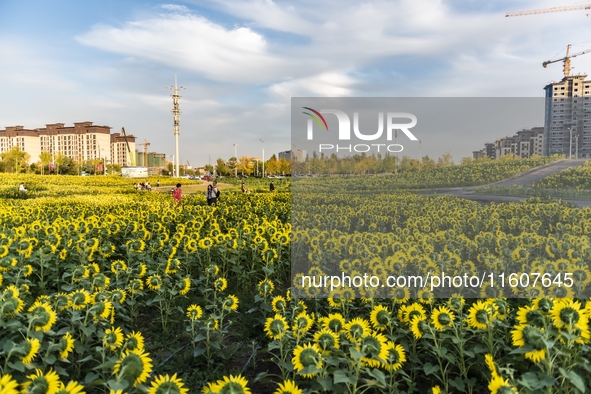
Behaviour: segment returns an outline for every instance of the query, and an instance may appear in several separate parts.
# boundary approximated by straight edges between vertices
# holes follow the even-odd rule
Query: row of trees
[[[59,174],[64,175],[78,175],[84,172],[90,174],[103,173],[103,159],[93,159],[85,161],[77,161],[59,152],[55,154],[54,160],[52,166],[52,155],[46,151],[42,152],[39,156],[39,161],[31,164],[29,164],[31,157],[27,152],[23,151],[18,147],[13,147],[11,150],[0,154],[1,159],[0,164],[0,172],[15,173]],[[121,172],[121,167],[117,165],[107,165],[107,173]]]
[[[257,176],[262,176],[263,172],[263,164],[262,162],[247,156],[243,156],[239,158],[232,157],[227,161],[221,158],[218,158],[215,166],[211,165],[205,165],[206,171],[215,172],[219,175],[224,176],[240,175]],[[291,174],[291,162],[285,159],[279,159],[273,154],[270,159],[264,162],[264,169],[265,175],[278,175]]]
[[[438,167],[454,166],[453,158],[449,153],[445,153],[435,161],[427,155],[422,157],[421,160],[407,156],[400,157],[387,154],[385,155],[379,154],[368,155],[364,153],[352,156],[344,157],[338,157],[335,153],[329,156],[322,153],[319,156],[315,151],[311,157],[307,157],[304,162],[296,162],[292,163],[294,174],[355,174],[359,175],[368,174],[393,173],[426,170]],[[468,162],[471,158],[464,158],[461,163]]]

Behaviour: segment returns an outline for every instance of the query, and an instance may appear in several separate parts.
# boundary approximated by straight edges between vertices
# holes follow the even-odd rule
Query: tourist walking
[[[176,187],[177,188],[173,190],[172,196],[175,202],[176,200],[177,204],[177,207],[180,207],[182,203],[181,199],[182,199],[181,183],[177,183]]]

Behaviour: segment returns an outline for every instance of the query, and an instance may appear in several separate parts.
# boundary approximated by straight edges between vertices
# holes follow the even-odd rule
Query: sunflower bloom
[[[294,381],[290,380],[285,380],[284,382],[279,384],[277,390],[272,394],[302,394],[302,390],[296,385]]]
[[[35,373],[27,376],[29,380],[22,383],[23,390],[21,391],[24,393],[57,393],[60,387],[60,383],[59,377],[55,371],[51,370],[45,375],[41,369],[35,369]]]
[[[184,387],[184,384],[181,379],[177,377],[176,373],[171,376],[167,375],[160,375],[153,381],[151,386],[148,390],[148,394],[187,394],[189,390],[188,388]]]
[[[18,388],[19,385],[17,381],[13,379],[11,375],[7,374],[5,375],[0,376],[0,393],[5,394],[17,394],[19,393]]]
[[[126,350],[121,356],[121,358],[114,364],[113,373],[118,381],[125,379],[133,386],[145,382],[149,376],[152,369],[152,361],[148,356],[148,354],[138,350]]]
[[[25,354],[21,360],[23,364],[29,364],[33,361],[37,354],[41,345],[40,341],[35,338],[26,338],[24,345]]]
[[[312,367],[316,369],[322,369],[323,361],[321,353],[322,351],[317,344],[306,343],[308,344],[298,346],[294,351],[294,355],[292,359],[292,363],[296,372],[298,373],[308,367]],[[305,378],[311,378],[315,376],[318,372],[311,372],[309,373],[302,373],[301,375]]]

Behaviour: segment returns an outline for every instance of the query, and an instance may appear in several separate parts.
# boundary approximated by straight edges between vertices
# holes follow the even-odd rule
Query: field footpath
[[[508,188],[514,185],[526,187],[530,187],[548,176],[555,174],[568,168],[581,166],[585,163],[586,159],[563,159],[558,161],[534,168],[506,179],[485,185],[465,187],[447,188],[435,189],[436,194],[447,194],[484,203],[497,202],[518,202],[530,198],[529,196],[512,196],[494,195],[476,194],[475,192],[478,187],[504,187]],[[579,207],[591,207],[591,201],[562,198],[562,200],[568,201]]]

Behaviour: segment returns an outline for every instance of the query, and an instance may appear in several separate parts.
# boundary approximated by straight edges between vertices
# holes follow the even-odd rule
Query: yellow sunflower
[[[272,308],[274,312],[279,313],[283,312],[285,309],[287,305],[286,301],[284,297],[279,295],[279,296],[274,297],[271,303]]]
[[[453,313],[450,309],[445,306],[440,306],[433,311],[431,318],[431,322],[434,327],[439,331],[443,331],[447,328],[452,327],[455,317]]]
[[[214,281],[213,285],[215,290],[218,291],[222,291],[226,289],[227,287],[227,280],[224,278],[218,278]]]
[[[121,356],[121,357],[115,364],[113,371],[117,381],[126,380],[131,385],[135,387],[138,384],[145,382],[149,376],[152,369],[152,361],[148,356],[148,354],[138,350],[126,350]]]
[[[17,381],[13,379],[11,375],[10,374],[0,375],[0,393],[5,394],[17,394],[19,393],[18,388],[19,385]]]
[[[386,346],[387,339],[384,335],[377,333],[371,333],[371,332],[362,338],[359,346],[362,354],[365,354],[361,359],[364,364],[370,367],[378,367],[385,362],[388,356],[389,352]]]
[[[179,291],[179,294],[184,295],[186,295],[189,291],[191,287],[191,279],[187,277],[186,277],[182,279],[181,283],[181,287]]]
[[[333,348],[338,349],[339,347],[339,336],[332,331],[326,328],[323,329],[315,333],[313,339],[319,346],[322,350],[325,355],[329,353]]]
[[[319,321],[320,327],[329,329],[333,332],[338,334],[344,329],[346,325],[345,320],[339,312],[335,314],[329,314],[328,316],[322,317],[318,319]]]
[[[203,312],[201,307],[194,304],[192,304],[187,308],[187,312],[186,314],[189,319],[193,321],[197,320],[201,318]]]
[[[294,381],[290,380],[285,380],[284,382],[279,384],[277,390],[272,394],[302,394],[302,390],[296,385]]]
[[[491,354],[485,354],[485,362],[490,371],[493,378],[499,376],[496,366],[494,362],[493,357]]]
[[[148,394],[188,394],[189,389],[185,387],[183,382],[175,373],[171,376],[167,375],[160,375],[152,382],[151,386],[148,390]]]
[[[573,299],[561,299],[555,301],[553,306],[550,312],[554,326],[560,329],[563,328],[573,327],[581,330],[587,328],[588,318],[586,312],[582,307],[580,302]]]
[[[149,276],[146,280],[146,286],[152,290],[156,291],[160,289],[162,286],[162,280],[160,276],[161,275],[156,274]]]
[[[23,349],[24,355],[21,359],[22,363],[26,365],[31,363],[37,355],[39,350],[41,346],[41,342],[35,338],[26,338],[23,344]]]
[[[292,359],[292,363],[294,366],[294,370],[300,374],[305,378],[311,378],[315,376],[322,367],[323,364],[322,351],[316,343],[312,344],[308,343],[304,345],[300,345],[294,349],[294,355]],[[301,371],[305,370],[305,372]]]
[[[119,275],[127,271],[127,267],[126,263],[122,260],[116,260],[111,263],[111,270],[115,275]]]
[[[260,295],[263,296],[271,295],[275,287],[273,283],[273,282],[268,279],[264,279],[257,284],[257,291],[258,289]]]
[[[144,286],[142,280],[136,278],[136,279],[131,280],[128,285],[127,288],[131,294],[137,294],[143,290]]]
[[[71,381],[66,385],[64,385],[60,380],[59,384],[59,388],[56,394],[85,394],[84,387],[77,382],[75,381]]]
[[[388,341],[385,346],[387,353],[385,360],[382,364],[383,368],[391,372],[399,370],[404,362],[406,362],[406,356],[405,351],[402,345],[396,344],[392,341]]]
[[[250,390],[247,386],[248,382],[245,378],[240,375],[235,376],[231,375],[227,376],[224,376],[223,379],[217,381],[214,387],[214,391],[209,392],[221,393],[244,394],[251,394]]]
[[[62,359],[67,359],[67,358],[70,353],[74,348],[75,341],[70,332],[66,332],[66,334],[61,338],[60,343],[60,352],[59,357]]]
[[[348,323],[347,323],[345,328],[347,332],[346,334],[351,343],[359,343],[364,336],[368,335],[371,331],[369,323],[364,319],[358,317],[353,319]]]
[[[492,324],[493,320],[494,307],[491,306],[488,301],[483,301],[481,300],[472,305],[469,311],[467,320],[468,326],[474,329],[486,330]]]
[[[533,306],[524,306],[519,308],[516,315],[516,319],[518,323],[524,325],[528,324],[534,326],[540,327],[544,327],[545,323],[545,318],[543,313],[539,309],[532,305]]]
[[[408,323],[410,323],[416,316],[422,320],[427,319],[425,308],[416,302],[408,306],[401,307],[402,315],[401,321]]]
[[[50,369],[48,373],[44,374],[42,370],[38,369],[35,369],[35,373],[27,376],[29,380],[22,383],[22,393],[38,393],[56,394],[60,387],[60,383],[59,377],[56,372]]]
[[[276,314],[274,317],[266,319],[265,326],[264,330],[269,338],[274,340],[281,339],[286,333],[288,329],[288,324],[285,318],[281,314]]]
[[[125,341],[123,347],[124,350],[137,350],[143,352],[144,350],[144,340],[143,335],[139,332],[137,332],[133,331],[125,336]]]
[[[123,333],[120,327],[115,328],[110,328],[105,331],[103,338],[103,345],[107,347],[113,351],[121,347],[123,343],[124,337]]]
[[[372,310],[370,314],[370,320],[375,330],[382,331],[386,329],[390,324],[392,317],[391,313],[388,308],[382,305],[376,305]]]
[[[295,335],[300,336],[305,335],[311,328],[313,326],[314,320],[313,316],[310,315],[305,312],[302,312],[295,317],[293,322],[292,329]]]
[[[532,348],[532,350],[525,353],[525,358],[537,363],[545,359],[546,355],[546,343],[545,345],[546,336],[542,328],[529,325],[518,325],[511,331],[513,346],[523,347],[528,346]]]
[[[31,314],[29,320],[31,326],[37,331],[47,332],[50,330],[57,320],[57,314],[52,308],[50,304],[45,302],[36,302],[28,310]]]
[[[519,394],[516,388],[510,384],[509,384],[508,380],[504,379],[500,376],[495,376],[490,382],[488,386],[489,390],[490,390],[491,394]]]
[[[110,301],[113,302],[117,302],[120,306],[125,300],[127,295],[124,289],[116,289],[110,292]]]
[[[410,323],[410,328],[413,335],[416,339],[420,339],[427,332],[428,328],[428,326],[426,320],[417,316],[415,317],[414,317]]]
[[[226,310],[236,311],[238,307],[239,302],[238,298],[234,295],[228,295],[223,302],[223,308]]]

